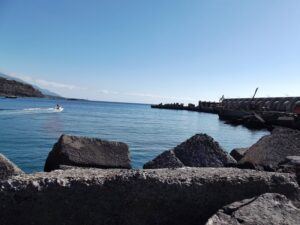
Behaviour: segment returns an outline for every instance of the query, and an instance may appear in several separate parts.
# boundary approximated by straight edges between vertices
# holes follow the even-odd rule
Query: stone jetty
[[[281,173],[269,173],[250,170],[242,170],[234,168],[190,168],[147,170],[90,169],[78,168],[67,170],[58,170],[47,173],[38,173],[31,175],[25,175],[15,176],[7,180],[1,181],[0,192],[0,216],[2,225],[21,225],[25,224],[48,225],[56,224],[73,225],[121,224],[126,225],[150,225],[154,224],[195,225],[204,224],[215,213],[224,206],[234,202],[256,197],[266,193],[278,193],[287,197],[296,203],[299,186],[294,175]]]
[[[180,103],[152,105],[151,108],[165,109],[184,110],[218,114],[220,119],[233,124],[241,124],[251,128],[263,128],[272,129],[273,126],[282,126],[300,130],[300,97],[279,97],[277,98],[239,98],[223,99],[219,102],[215,102],[199,101],[197,106],[193,104],[184,105]]]
[[[218,112],[217,108],[220,106],[220,103],[214,102],[203,102],[199,101],[199,103],[197,107],[195,104],[189,103],[186,107],[183,103],[179,103],[163,104],[161,103],[157,105],[151,105],[151,108],[163,109],[180,110],[186,110],[191,111],[204,112],[217,114]]]
[[[137,225],[187,225],[240,224],[268,224],[299,224],[300,196],[300,164],[299,131],[281,128],[273,131],[271,135],[265,137],[254,145],[240,152],[238,162],[231,158],[212,137],[205,134],[197,134],[173,149],[162,154],[144,167],[153,169],[130,169],[128,146],[124,143],[105,141],[101,139],[63,135],[54,146],[46,161],[48,172],[42,172],[31,174],[26,174],[4,156],[0,157],[0,195],[0,219],[1,225],[46,225],[50,224],[65,225],[104,225],[108,224]],[[257,151],[265,155],[264,151],[269,152],[268,160],[276,159],[272,172],[262,166],[249,169],[237,168],[246,159],[261,158]],[[279,148],[272,153],[269,149],[274,148],[272,140],[278,136],[283,137],[275,144]],[[294,147],[284,153],[289,146],[292,141]]]

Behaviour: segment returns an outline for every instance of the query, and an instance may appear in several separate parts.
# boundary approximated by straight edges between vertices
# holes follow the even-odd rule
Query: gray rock
[[[295,173],[296,172],[296,168],[300,168],[300,156],[287,156],[283,161],[279,163],[277,171],[280,172],[291,172]]]
[[[70,166],[85,167],[108,168],[131,168],[130,163],[129,151],[128,147],[125,143],[119,142],[107,141],[99,139],[91,138],[62,135],[49,154],[46,161],[44,169],[47,172],[58,169],[60,165]]]
[[[224,207],[219,211],[208,221],[206,225],[225,225],[229,224],[234,225],[266,225],[264,224],[273,225],[277,225],[281,224],[288,225],[293,225],[300,224],[300,209],[295,206],[291,201],[287,199],[284,195],[271,193],[267,193],[251,199],[247,199],[239,202],[234,203]]]
[[[241,160],[243,156],[244,156],[246,152],[249,148],[237,148],[233,149],[230,153],[230,155],[237,161]]]
[[[143,168],[146,169],[152,169],[157,168],[158,164],[160,168],[177,168],[184,167],[184,165],[175,155],[173,150],[168,150],[170,151],[166,151],[161,154],[154,159],[146,163]]]
[[[287,160],[292,164],[298,166],[300,166],[300,156],[287,156],[286,159]]]
[[[236,161],[226,152],[225,152],[213,138],[205,134],[197,134],[179,145],[174,149],[175,154],[185,166],[194,167],[221,167],[229,163],[233,163]]]
[[[288,156],[283,162],[279,163],[279,165],[277,170],[278,172],[282,172],[295,173],[296,174],[298,183],[300,184],[300,156]]]
[[[262,169],[271,171],[275,171],[279,163],[281,162],[288,156],[294,155],[295,156],[300,156],[300,131],[289,129],[282,128],[278,128],[273,130],[272,134],[263,137],[255,144],[248,149],[244,156],[239,162],[240,165],[246,163],[254,165],[254,167],[258,169]]]
[[[0,180],[6,179],[12,176],[17,175],[23,174],[24,172],[20,169],[13,163],[2,154],[0,152]]]
[[[151,168],[157,168],[178,167],[186,166],[189,167],[222,167],[228,164],[233,164],[237,162],[226,152],[225,152],[213,138],[205,134],[197,134],[195,135],[171,150],[163,153],[144,165],[144,169]]]
[[[82,167],[73,166],[63,165],[59,165],[58,169],[60,170],[64,170],[77,169]],[[90,167],[86,167],[84,168],[88,168]]]
[[[283,127],[278,127],[280,126],[276,127],[272,130],[271,134],[295,134],[299,133],[299,130],[289,128]]]
[[[295,174],[284,173],[284,174],[251,170],[242,170],[234,168],[190,168],[148,170],[94,169],[95,168],[85,169],[57,170],[47,173],[39,173],[32,175],[23,175],[14,177],[6,181],[0,182],[0,211],[1,225],[27,224],[36,225],[63,225],[100,225],[105,224],[140,225],[164,224],[181,225],[198,225],[205,224],[208,219],[223,206],[240,200],[254,197],[268,192],[284,194],[291,199],[296,199],[299,190],[299,186],[295,179]]]

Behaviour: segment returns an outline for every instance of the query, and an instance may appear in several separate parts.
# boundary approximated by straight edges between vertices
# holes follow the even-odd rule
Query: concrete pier
[[[269,98],[257,98],[253,99],[249,98],[236,98],[224,99],[219,102],[203,101],[199,101],[197,106],[191,103],[186,106],[181,103],[151,105],[152,108],[166,109],[194,111],[218,114],[220,119],[228,121],[233,123],[237,123],[252,126],[262,127],[276,125],[300,129],[300,97],[273,97]]]
[[[240,98],[224,99],[221,104],[224,108],[229,109],[235,109],[250,110],[255,109],[253,110],[268,111],[273,111],[282,112],[295,113],[300,114],[300,97],[274,97],[272,98],[256,98],[253,100],[250,98]]]
[[[213,102],[205,101],[203,102],[199,101],[199,103],[197,106],[191,103],[189,103],[186,107],[183,103],[179,103],[163,104],[161,103],[157,105],[151,105],[151,108],[165,109],[178,110],[183,110],[194,111],[212,113],[217,114],[218,112],[218,110],[217,110],[220,105],[221,104],[217,102]]]

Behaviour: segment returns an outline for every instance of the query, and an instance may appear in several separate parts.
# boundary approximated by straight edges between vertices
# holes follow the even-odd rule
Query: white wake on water
[[[28,108],[24,109],[6,109],[0,110],[0,115],[8,115],[23,114],[27,114],[44,113],[58,113],[63,111],[65,109],[61,108],[57,109],[58,108]]]

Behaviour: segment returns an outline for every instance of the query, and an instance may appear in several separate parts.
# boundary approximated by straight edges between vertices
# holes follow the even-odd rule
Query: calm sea
[[[83,101],[57,100],[23,98],[13,99],[8,99],[0,98],[0,151],[22,169],[27,172],[42,171],[45,160],[54,143],[57,141],[61,134],[66,134],[95,137],[103,139],[121,141],[127,143],[130,149],[133,168],[141,168],[145,162],[152,159],[160,153],[173,147],[197,133],[207,133],[216,139],[227,152],[237,147],[246,147],[254,143],[261,137],[268,133],[265,131],[251,131],[240,126],[230,126],[218,120],[218,116],[210,114],[194,112],[156,109],[151,109],[149,105]],[[57,103],[64,107],[64,111],[59,113],[54,111],[53,108]]]

